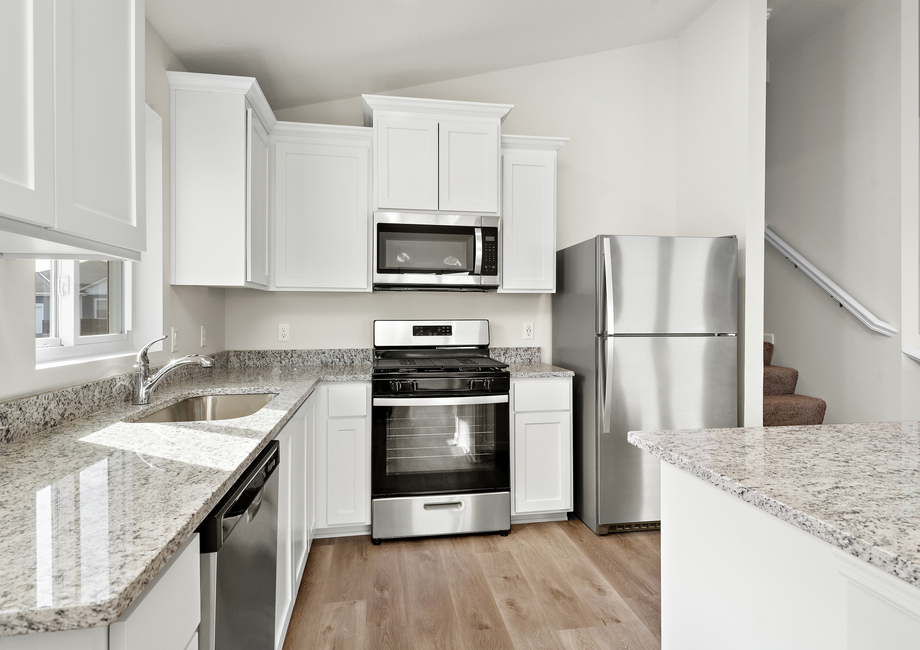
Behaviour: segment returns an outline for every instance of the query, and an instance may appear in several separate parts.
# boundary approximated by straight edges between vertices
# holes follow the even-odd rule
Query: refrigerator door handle
[[[612,333],[614,318],[614,307],[612,291],[613,291],[613,276],[611,246],[609,237],[604,237],[603,242],[604,268],[604,274],[605,284],[603,297],[604,301],[604,312],[605,318],[601,328],[601,333],[608,334]]]
[[[602,434],[609,434],[611,430],[613,402],[613,385],[614,381],[613,372],[614,362],[613,364],[614,341],[613,337],[607,337],[604,343],[603,363],[604,369],[603,404],[602,402]]]

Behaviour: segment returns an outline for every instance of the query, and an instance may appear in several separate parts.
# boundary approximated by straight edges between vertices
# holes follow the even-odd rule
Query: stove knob
[[[399,392],[400,388],[401,388],[402,382],[400,381],[390,381],[389,386],[390,384],[390,390],[394,392]]]
[[[483,381],[484,389],[487,391],[491,390],[492,381],[493,380],[488,378]]]
[[[468,389],[472,391],[473,390],[475,390],[475,380],[473,379],[469,379],[468,384]]]

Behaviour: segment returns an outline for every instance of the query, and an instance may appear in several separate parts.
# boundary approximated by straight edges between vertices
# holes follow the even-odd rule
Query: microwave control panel
[[[483,256],[481,268],[481,274],[485,276],[498,274],[498,244],[497,229],[487,229],[483,228]]]

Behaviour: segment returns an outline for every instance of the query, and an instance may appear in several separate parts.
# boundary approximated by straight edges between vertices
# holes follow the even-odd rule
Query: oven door
[[[425,398],[413,397],[374,398],[372,404],[372,495],[376,498],[386,497],[502,491],[510,490],[509,428],[509,400],[507,394],[482,396]]]

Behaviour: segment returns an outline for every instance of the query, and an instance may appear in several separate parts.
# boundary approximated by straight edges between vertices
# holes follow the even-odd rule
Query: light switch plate
[[[205,325],[201,325],[200,336],[200,347],[204,348],[207,344],[207,331]]]
[[[173,327],[171,330],[171,334],[170,338],[171,344],[170,348],[172,353],[178,352],[179,346],[178,339],[179,333],[177,329]]]

